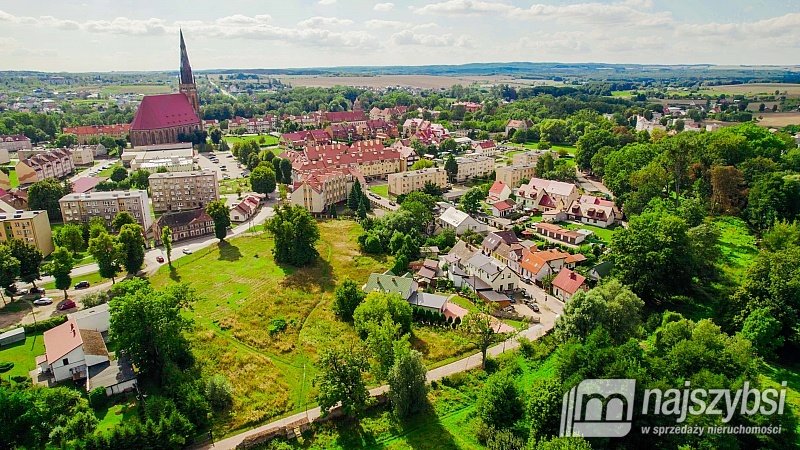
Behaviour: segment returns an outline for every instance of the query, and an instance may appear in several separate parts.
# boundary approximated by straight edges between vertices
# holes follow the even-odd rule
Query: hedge
[[[33,334],[46,331],[64,323],[68,320],[65,314],[62,316],[58,316],[38,322],[34,324],[28,324],[24,325],[24,329],[26,334]]]

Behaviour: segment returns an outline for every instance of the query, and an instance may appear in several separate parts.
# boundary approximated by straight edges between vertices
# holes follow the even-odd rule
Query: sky
[[[671,0],[575,0],[571,1],[523,0],[424,0],[406,1],[328,0],[159,0],[34,0],[0,0],[0,70],[87,71],[178,70],[178,29],[182,27],[194,70],[229,68],[295,68],[304,67],[449,64],[477,62],[588,62],[659,64],[800,65],[800,0]]]

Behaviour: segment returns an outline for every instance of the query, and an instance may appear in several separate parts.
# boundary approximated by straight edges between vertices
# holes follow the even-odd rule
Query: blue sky
[[[92,71],[177,69],[177,29],[182,26],[194,69],[229,68],[277,68],[352,65],[390,65],[455,64],[473,62],[538,61],[683,64],[687,63],[800,65],[800,1],[728,0],[576,0],[559,2],[542,0],[425,0],[414,1],[316,0],[287,1],[226,0],[159,1],[145,0],[39,0],[34,1],[0,0],[0,70]]]

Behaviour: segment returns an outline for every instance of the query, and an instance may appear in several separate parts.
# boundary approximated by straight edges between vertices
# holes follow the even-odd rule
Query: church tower
[[[180,78],[179,91],[184,94],[185,94],[198,117],[200,117],[199,100],[196,86],[189,61],[183,36],[181,29],[180,34]]]

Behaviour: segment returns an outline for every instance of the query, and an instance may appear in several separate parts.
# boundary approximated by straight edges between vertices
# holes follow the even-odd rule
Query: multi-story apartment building
[[[524,180],[529,180],[535,176],[535,165],[531,164],[514,164],[514,165],[499,167],[496,170],[496,181],[501,181],[511,188],[513,189],[520,186]]]
[[[447,187],[447,171],[443,168],[432,167],[430,168],[391,174],[388,177],[388,188],[390,194],[396,195],[407,194],[414,191],[423,189],[427,182],[443,188]]]
[[[94,159],[95,151],[94,146],[87,146],[81,145],[71,149],[71,156],[73,165],[90,165],[94,163]]]
[[[358,182],[365,186],[364,178],[355,170],[349,169],[327,168],[299,174],[302,180],[294,183],[290,199],[293,204],[302,206],[314,214],[326,213],[329,207],[346,200],[354,183]]]
[[[208,203],[219,199],[219,190],[216,172],[209,169],[199,171],[183,172],[153,173],[149,178],[150,190],[152,198],[154,212],[177,211],[205,207]]]
[[[94,125],[71,127],[66,127],[63,129],[63,133],[68,134],[76,134],[79,144],[88,144],[93,138],[97,139],[101,137],[106,136],[116,139],[126,139],[126,138],[130,131],[130,124],[114,124],[110,125]]]
[[[22,134],[17,135],[0,135],[0,149],[9,152],[15,152],[19,150],[31,149],[32,145],[30,139]]]
[[[87,222],[93,217],[101,217],[109,228],[117,212],[128,211],[146,231],[151,229],[153,221],[150,212],[150,206],[147,192],[143,190],[131,190],[129,191],[110,191],[81,194],[77,193],[68,194],[59,200],[63,222]]]
[[[27,185],[48,178],[54,178],[59,179],[67,176],[74,172],[74,166],[70,151],[65,149],[54,149],[24,157],[20,155],[20,160],[15,167],[20,185]]]
[[[340,144],[334,144],[318,146],[306,146],[303,152],[284,152],[281,157],[291,159],[295,179],[299,179],[298,174],[309,171],[330,168],[343,168],[356,169],[363,177],[385,177],[386,175],[407,170],[406,161],[396,148],[385,148],[381,142],[376,140],[355,141],[352,145]]]
[[[18,239],[34,246],[40,250],[43,256],[48,256],[54,251],[54,247],[51,229],[48,217],[47,211],[27,211],[17,210],[13,212],[0,212],[0,223],[2,227],[2,233],[0,233],[0,241],[4,242],[14,239]]]
[[[512,158],[512,164],[517,165],[535,165],[538,161],[539,158],[546,154],[550,154],[554,159],[558,159],[558,153],[550,150],[531,150],[525,152],[514,154]]]
[[[456,181],[461,182],[472,178],[488,176],[494,169],[494,163],[492,159],[486,156],[468,156],[455,158],[459,169],[456,176]]]

